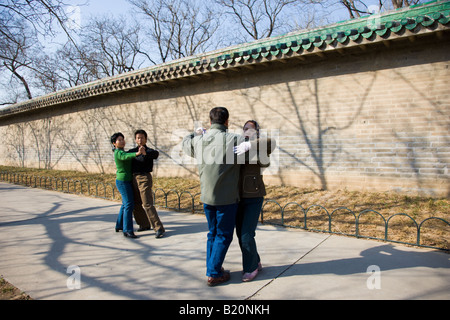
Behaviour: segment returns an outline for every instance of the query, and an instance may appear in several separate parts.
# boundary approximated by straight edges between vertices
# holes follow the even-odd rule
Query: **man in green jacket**
[[[236,216],[239,198],[239,190],[238,186],[240,167],[236,158],[233,148],[244,141],[244,137],[239,135],[227,132],[229,114],[227,109],[223,107],[215,107],[210,112],[211,129],[205,134],[192,133],[184,138],[182,144],[184,152],[191,156],[196,158],[199,170],[201,189],[201,200],[204,204],[204,209],[208,224],[209,232],[207,238],[207,285],[212,286],[228,281],[230,277],[230,273],[223,270],[222,265],[226,254],[233,237]]]

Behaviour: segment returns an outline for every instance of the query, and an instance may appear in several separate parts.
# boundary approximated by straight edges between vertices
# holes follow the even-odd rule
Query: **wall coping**
[[[303,30],[290,33],[280,36],[225,48],[145,68],[111,77],[105,78],[21,102],[0,110],[0,119],[60,104],[146,86],[181,80],[217,72],[221,72],[231,69],[251,69],[257,65],[274,61],[285,62],[289,59],[295,59],[306,60],[308,55],[326,57],[325,53],[337,50],[342,55],[346,54],[345,49],[351,47],[361,47],[364,51],[368,45],[381,42],[388,48],[391,40],[402,38],[412,38],[420,34],[433,33],[438,34],[450,29],[450,1],[433,1],[427,3],[390,11],[382,14],[367,16],[309,30]]]

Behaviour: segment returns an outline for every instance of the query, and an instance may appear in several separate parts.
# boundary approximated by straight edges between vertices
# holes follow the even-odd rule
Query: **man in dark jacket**
[[[137,224],[140,226],[137,232],[148,230],[152,227],[156,233],[156,238],[159,238],[163,236],[165,232],[164,226],[160,220],[153,203],[152,184],[152,177],[151,173],[153,168],[153,160],[157,159],[159,155],[159,152],[146,146],[147,140],[147,133],[143,130],[137,130],[135,133],[135,140],[138,146],[135,148],[129,150],[128,152],[136,152],[140,146],[144,146],[146,151],[146,155],[141,155],[132,160],[133,184],[135,199],[135,205],[133,213]]]

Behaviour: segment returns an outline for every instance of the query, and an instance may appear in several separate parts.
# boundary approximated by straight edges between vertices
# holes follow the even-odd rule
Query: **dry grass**
[[[331,219],[331,231],[353,235],[356,231],[356,220],[359,216],[359,235],[384,239],[385,235],[385,224],[388,223],[387,239],[415,244],[417,240],[417,226],[426,219],[432,217],[438,217],[450,222],[450,200],[446,198],[438,198],[415,196],[409,196],[391,192],[362,192],[345,190],[325,191],[284,186],[268,186],[266,200],[272,200],[266,202],[263,212],[264,222],[279,224],[283,223],[288,226],[328,231]],[[66,171],[20,168],[0,166],[0,171],[14,172],[35,177],[53,177],[53,181],[47,180],[47,185],[51,182],[54,189],[57,182],[62,189],[80,193],[83,187],[83,194],[88,194],[88,186],[86,182],[90,183],[89,194],[111,198],[115,181],[115,174],[104,174],[86,173],[75,171]],[[167,198],[167,206],[171,208],[178,208],[178,198],[180,209],[184,211],[192,211],[193,203],[196,211],[201,211],[200,194],[200,185],[198,179],[170,178],[154,178],[155,203],[160,206],[165,206],[165,194]],[[435,247],[450,249],[450,226],[438,219],[426,220],[420,230],[420,244]],[[79,183],[71,182],[68,186],[67,181],[57,179],[63,179],[83,181],[83,186]],[[116,200],[121,200],[116,190],[114,196]],[[97,189],[94,183],[102,182]]]
[[[417,240],[417,229],[421,222],[428,218],[437,217],[450,222],[450,200],[446,198],[436,198],[416,196],[409,196],[391,192],[362,192],[345,190],[329,191],[299,189],[292,187],[268,186],[267,191],[267,199],[275,199],[284,209],[283,224],[290,226],[305,228],[305,211],[306,213],[306,227],[310,229],[329,230],[329,220],[331,220],[331,231],[353,235],[356,233],[356,220],[359,216],[359,235],[369,237],[384,239],[386,229],[384,225],[388,224],[387,239],[415,244]],[[420,244],[430,246],[450,249],[450,226],[438,219],[432,219],[424,222],[420,230]],[[264,221],[268,220],[273,223],[281,223],[281,210],[277,204],[269,202],[264,209]],[[291,202],[296,203],[286,205]]]

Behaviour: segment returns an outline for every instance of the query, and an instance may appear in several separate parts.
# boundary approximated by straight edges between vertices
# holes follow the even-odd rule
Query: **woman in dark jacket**
[[[255,240],[255,233],[264,198],[266,192],[261,172],[261,168],[268,167],[270,163],[264,164],[260,162],[261,155],[260,152],[266,152],[265,158],[267,159],[273,148],[271,139],[259,139],[259,126],[257,122],[253,120],[249,120],[245,124],[243,129],[246,140],[257,140],[257,159],[252,161],[246,160],[246,164],[241,166],[239,185],[240,198],[236,220],[236,231],[242,253],[243,265],[243,276],[242,281],[247,282],[253,280],[262,268]],[[263,144],[267,144],[267,148],[259,148]]]

